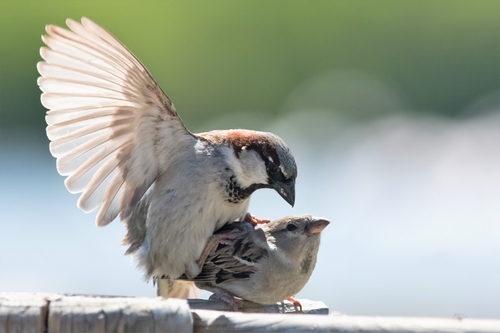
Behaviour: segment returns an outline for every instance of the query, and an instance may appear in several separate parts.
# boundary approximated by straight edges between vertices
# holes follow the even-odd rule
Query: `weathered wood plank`
[[[184,300],[125,297],[87,296],[51,294],[16,293],[0,293],[0,333],[25,332],[91,332],[219,332],[344,332],[406,332],[410,333],[433,332],[500,332],[500,320],[427,318],[403,317],[370,317],[348,316],[339,314],[331,315],[291,315],[286,313],[293,313],[293,305],[260,306],[249,302],[245,304],[244,311],[257,311],[257,313],[246,313],[203,310],[207,308],[225,310],[225,303],[217,301],[189,300],[189,304]],[[316,308],[321,309],[324,303],[301,300],[305,311]],[[281,312],[274,314],[269,312]]]
[[[189,308],[185,300],[154,298],[156,299],[124,297],[100,297],[78,296],[63,296],[50,302],[48,321],[48,333],[88,332],[104,332],[108,333],[117,332],[192,332],[193,324]]]
[[[500,320],[464,319],[393,317],[366,317],[335,315],[326,316],[308,315],[253,314],[248,314],[212,311],[208,310],[193,310],[194,328],[194,333],[223,332],[340,332],[347,332],[352,333],[357,332],[370,333],[393,332],[421,333],[426,332],[446,333],[461,332],[496,333],[500,332]]]
[[[240,312],[249,313],[278,313],[291,314],[298,313],[293,304],[287,301],[270,305],[262,305],[251,302],[245,301],[243,308],[240,309]],[[197,299],[189,299],[188,303],[191,309],[224,311],[230,311],[229,307],[225,302],[221,301]],[[302,306],[303,314],[323,314],[327,315],[329,311],[328,307],[323,302],[301,299],[300,301]]]
[[[48,302],[47,299],[51,294],[17,293],[0,293],[0,333],[10,333],[14,332],[25,333],[42,333],[45,328]]]

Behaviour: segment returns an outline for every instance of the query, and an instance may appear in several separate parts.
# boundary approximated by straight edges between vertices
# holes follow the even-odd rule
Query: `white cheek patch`
[[[282,165],[280,165],[279,168],[282,173],[285,177],[287,180],[289,177],[289,176],[285,171]]]
[[[241,187],[246,188],[255,184],[268,184],[268,177],[264,162],[258,153],[252,150],[242,149],[239,154],[239,158],[235,156],[234,151],[229,148],[224,148],[223,152],[226,158],[226,161],[230,166],[235,175],[237,182]]]

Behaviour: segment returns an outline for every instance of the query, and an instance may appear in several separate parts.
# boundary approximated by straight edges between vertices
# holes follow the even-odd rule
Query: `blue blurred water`
[[[259,124],[283,136],[296,156],[299,169],[296,207],[291,209],[274,191],[262,190],[254,194],[250,210],[257,216],[273,218],[291,214],[308,213],[326,217],[333,222],[324,232],[317,267],[310,281],[298,297],[325,301],[330,309],[353,315],[413,315],[450,317],[457,313],[472,317],[500,317],[500,112],[459,121],[406,116],[390,116],[370,123],[332,126],[335,122],[323,111],[293,113],[278,120]],[[4,133],[0,153],[0,290],[150,296],[156,295],[152,283],[145,283],[140,273],[131,264],[120,244],[125,232],[123,224],[115,221],[106,228],[95,228],[93,214],[86,215],[76,207],[77,196],[68,193],[55,169],[55,161],[49,154],[46,140],[12,132]]]

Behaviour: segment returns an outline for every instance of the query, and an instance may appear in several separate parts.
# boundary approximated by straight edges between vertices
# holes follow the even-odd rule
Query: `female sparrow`
[[[199,288],[214,292],[218,297],[228,303],[233,310],[237,310],[241,305],[241,301],[237,300],[234,296],[260,304],[270,304],[289,299],[299,306],[301,305],[292,297],[301,290],[309,279],[315,267],[320,241],[320,235],[323,230],[330,222],[326,219],[305,215],[295,215],[279,219],[254,229],[248,222],[238,222],[226,225],[215,233],[209,240],[199,260],[199,264],[202,268],[200,274],[193,278],[182,275],[181,279],[194,281]]]

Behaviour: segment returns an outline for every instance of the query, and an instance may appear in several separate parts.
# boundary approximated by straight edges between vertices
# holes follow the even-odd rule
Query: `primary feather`
[[[40,54],[44,60],[37,65],[41,76],[38,83],[42,91],[42,104],[49,109],[46,119],[48,124],[47,134],[51,141],[50,150],[57,159],[57,169],[62,175],[69,176],[64,183],[71,193],[82,193],[77,205],[86,212],[99,208],[95,224],[102,226],[107,225],[120,214],[122,219],[129,217],[134,207],[159,174],[162,166],[169,163],[161,158],[169,155],[160,153],[169,150],[169,146],[192,137],[180,120],[171,101],[162,91],[147,70],[128,50],[109,33],[88,19],[83,18],[81,23],[68,19],[66,23],[71,31],[50,25],[45,28],[49,36],[42,37],[48,48],[42,46]]]

